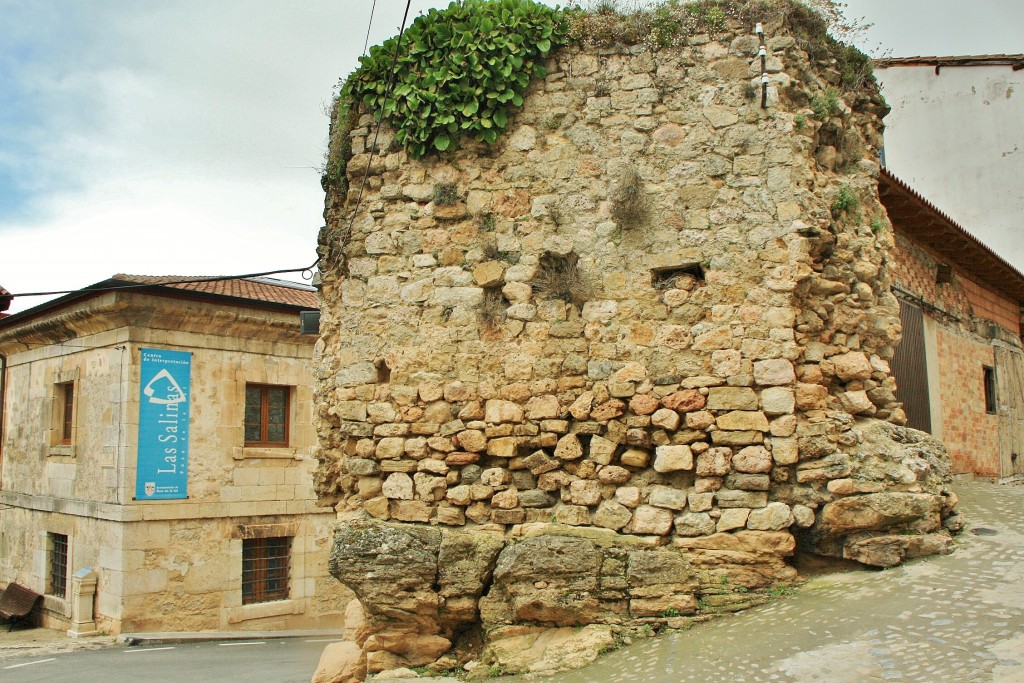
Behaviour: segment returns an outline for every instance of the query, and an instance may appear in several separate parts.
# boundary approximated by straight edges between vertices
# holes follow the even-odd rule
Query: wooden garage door
[[[921,309],[900,299],[900,318],[903,330],[903,336],[892,361],[892,369],[897,382],[897,397],[903,404],[908,420],[908,426],[931,433],[931,416],[928,386],[923,317]]]

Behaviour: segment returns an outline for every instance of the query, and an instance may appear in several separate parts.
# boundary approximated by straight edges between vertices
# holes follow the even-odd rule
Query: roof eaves
[[[881,180],[918,205],[956,238],[963,242],[981,258],[983,268],[979,269],[977,263],[970,262],[969,255],[951,245],[942,255],[987,284],[1008,295],[1024,306],[1024,274],[1000,256],[994,251],[888,169],[884,167],[881,170]],[[888,211],[892,210],[890,203],[885,202],[889,193],[880,192],[882,201]],[[914,234],[910,225],[900,225],[901,229],[910,234]]]

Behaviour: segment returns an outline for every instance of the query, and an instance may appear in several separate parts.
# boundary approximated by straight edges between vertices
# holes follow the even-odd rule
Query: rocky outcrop
[[[794,579],[795,571],[784,561],[794,550],[791,533],[752,530],[679,540],[674,546],[662,546],[656,537],[625,537],[612,531],[543,523],[524,525],[508,538],[487,530],[469,532],[367,520],[338,523],[329,571],[355,593],[365,612],[365,620],[354,635],[354,643],[362,647],[368,672],[430,664],[464,640],[484,635],[492,658],[506,671],[548,671],[555,651],[572,652],[582,660],[612,646],[611,638],[638,623],[681,625],[686,617],[747,606],[758,601],[747,590]],[[573,627],[605,625],[578,635]]]
[[[852,445],[848,447],[848,476],[829,480],[827,484],[828,500],[819,510],[815,525],[806,532],[808,547],[822,554],[851,559],[872,566],[892,566],[912,557],[953,552],[952,540],[944,530],[958,531],[963,524],[955,510],[957,496],[945,487],[949,479],[949,459],[941,442],[922,432],[891,424],[872,421],[852,424],[845,433]]]

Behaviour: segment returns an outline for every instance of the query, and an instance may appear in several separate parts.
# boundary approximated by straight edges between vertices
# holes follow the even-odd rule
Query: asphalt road
[[[308,683],[324,648],[331,639],[269,639],[225,642],[209,642],[115,648],[12,659],[0,664],[0,680],[4,683],[59,683],[67,681],[90,683],[188,682],[247,683]]]

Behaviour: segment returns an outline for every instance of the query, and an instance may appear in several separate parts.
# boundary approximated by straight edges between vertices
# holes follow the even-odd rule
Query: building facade
[[[64,627],[71,618],[71,575],[89,567],[97,576],[96,624],[106,632],[330,627],[340,625],[346,601],[325,570],[334,511],[316,507],[311,473],[314,468],[310,362],[316,337],[299,334],[299,311],[317,308],[313,289],[267,278],[157,284],[159,278],[118,275],[92,287],[5,318],[0,325],[0,357],[4,360],[0,487],[0,581],[17,581],[45,595],[43,624]]]
[[[1024,301],[1024,276],[888,170],[882,170],[879,192],[894,227],[896,240],[893,271],[893,289],[900,300],[903,338],[892,363],[898,386],[897,395],[903,402],[910,426],[929,432],[942,440],[950,452],[954,473],[996,479],[1012,479],[1024,476],[1024,358],[1021,341],[1021,306]]]

